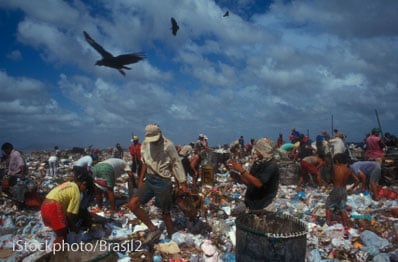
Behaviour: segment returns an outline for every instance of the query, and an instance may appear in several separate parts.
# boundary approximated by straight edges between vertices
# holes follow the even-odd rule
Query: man
[[[330,225],[332,218],[332,212],[340,212],[342,219],[342,223],[345,228],[349,227],[349,221],[348,214],[346,210],[347,192],[346,186],[351,176],[354,180],[356,185],[360,182],[348,166],[348,157],[345,153],[340,153],[335,155],[333,159],[334,163],[333,168],[333,179],[332,177],[333,184],[333,188],[328,197],[326,201],[326,222]]]
[[[227,166],[237,175],[234,175],[239,182],[246,184],[247,188],[245,198],[245,205],[251,210],[257,210],[267,208],[273,201],[278,191],[279,179],[279,171],[277,163],[273,156],[273,147],[271,141],[267,138],[262,138],[257,140],[254,146],[254,149],[257,159],[253,164],[249,172],[244,169],[236,160],[228,159]]]
[[[173,142],[164,137],[158,125],[154,124],[148,124],[145,129],[145,138],[141,148],[141,154],[143,163],[138,183],[138,190],[130,200],[128,204],[131,211],[148,227],[150,231],[143,242],[145,244],[152,243],[158,240],[162,232],[153,224],[148,215],[141,206],[145,204],[155,196],[155,205],[162,210],[163,219],[165,223],[169,239],[175,231],[174,230],[170,212],[172,204],[172,183],[171,179],[174,175],[178,183],[178,186],[185,192],[189,192],[186,183],[186,176],[181,162]]]
[[[378,201],[379,183],[379,181],[381,177],[381,168],[379,163],[375,161],[358,161],[350,165],[350,167],[362,183],[362,190],[364,191],[370,189],[372,197],[374,200]],[[351,193],[356,186],[356,185],[350,189]]]
[[[91,171],[93,163],[97,160],[95,156],[94,157],[90,155],[87,155],[80,158],[76,161],[73,164],[73,169],[75,176],[77,176],[83,174],[87,175],[91,174]]]
[[[138,187],[137,186],[134,174],[140,174],[141,166],[142,166],[141,157],[141,144],[139,141],[139,137],[134,135],[132,140],[130,141],[134,142],[130,145],[129,150],[131,157],[132,160],[131,169],[134,175],[130,177],[128,182],[130,186],[128,187],[132,189]],[[130,190],[129,192],[129,196],[131,197],[134,191]]]
[[[96,201],[99,207],[103,206],[102,205],[103,195],[104,192],[108,200],[111,207],[111,212],[116,212],[115,201],[114,188],[117,178],[121,176],[124,173],[128,173],[129,176],[133,176],[130,167],[127,162],[121,159],[117,158],[110,158],[106,160],[98,163],[93,167],[92,171],[94,179],[94,183],[96,187]]]
[[[334,157],[335,155],[345,153],[346,149],[344,139],[344,134],[341,132],[337,131],[335,137],[330,139],[329,142],[329,144],[332,148],[332,156]]]
[[[97,159],[97,155],[87,155],[80,158],[76,161],[73,163],[73,167],[74,177],[76,179],[80,176],[88,176],[88,178],[92,181],[90,181],[86,191],[82,193],[82,199],[80,205],[80,211],[82,211],[78,213],[88,213],[86,211],[91,201],[94,199],[95,195],[95,187],[93,182],[92,171],[92,167],[94,163],[96,163]]]
[[[119,143],[117,143],[115,147],[114,149],[113,147],[112,153],[112,157],[115,158],[123,159],[124,155],[124,153],[123,149]]]
[[[316,155],[311,155],[313,156],[308,156],[303,158],[301,161],[301,169],[302,173],[299,179],[297,187],[297,191],[300,192],[301,190],[301,185],[304,180],[304,175],[311,174],[309,175],[315,176],[316,180],[317,180],[318,186],[324,186],[325,184],[322,179],[321,174],[321,167],[325,166],[325,161],[320,157]]]
[[[379,138],[380,130],[377,128],[373,128],[370,136],[366,138],[366,143],[365,158],[368,160],[374,160],[378,162],[381,166],[384,153],[383,149],[384,145],[380,137]]]
[[[19,151],[15,150],[12,144],[7,142],[2,145],[2,150],[4,154],[6,160],[8,160],[8,167],[7,176],[3,178],[2,186],[5,191],[11,190],[10,191],[15,199],[20,203],[24,203],[24,198],[26,187],[21,185],[21,186],[17,185],[19,181],[24,181],[28,170],[24,159]]]
[[[54,241],[54,243],[60,243],[66,240],[68,229],[77,233],[78,229],[76,226],[77,217],[81,198],[80,196],[80,192],[84,192],[88,186],[89,180],[87,176],[79,176],[76,182],[66,182],[54,188],[48,193],[41,206],[41,214],[43,222],[45,225],[53,229],[57,237]]]

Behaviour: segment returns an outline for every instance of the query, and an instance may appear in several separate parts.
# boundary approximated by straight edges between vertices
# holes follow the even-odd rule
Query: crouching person
[[[46,226],[52,228],[56,235],[55,243],[62,243],[62,241],[66,241],[68,230],[77,232],[78,228],[76,226],[81,198],[80,192],[84,192],[87,188],[88,183],[90,183],[89,177],[84,175],[78,177],[75,182],[66,182],[57,186],[48,193],[41,206],[41,214],[43,222]]]

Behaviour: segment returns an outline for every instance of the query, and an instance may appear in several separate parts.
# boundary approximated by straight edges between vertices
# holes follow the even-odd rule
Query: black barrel
[[[238,216],[236,220],[236,260],[244,262],[253,261],[305,261],[306,247],[306,232],[307,234],[306,224],[292,216],[284,214],[265,211],[261,210],[256,212],[244,213]]]

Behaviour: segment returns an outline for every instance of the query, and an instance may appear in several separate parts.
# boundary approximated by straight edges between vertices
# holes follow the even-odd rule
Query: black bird
[[[229,11],[226,11],[224,15],[222,16],[225,17],[229,16]]]
[[[125,65],[136,63],[145,58],[144,54],[140,53],[135,53],[119,55],[120,56],[114,56],[103,48],[103,47],[93,40],[87,32],[83,31],[83,33],[87,42],[96,50],[102,55],[102,59],[97,61],[95,65],[101,66],[105,66],[117,69],[123,76],[125,76],[125,72],[121,69],[126,69],[131,70],[131,68],[130,68]]]
[[[176,36],[177,32],[179,29],[179,27],[176,21],[172,16],[171,19],[172,29],[171,27],[172,31],[172,33],[175,37]]]

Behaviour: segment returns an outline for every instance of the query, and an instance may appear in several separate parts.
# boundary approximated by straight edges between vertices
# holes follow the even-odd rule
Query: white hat
[[[161,131],[158,125],[154,124],[150,124],[146,126],[145,131],[145,141],[148,142],[153,142],[158,141],[161,135]]]

